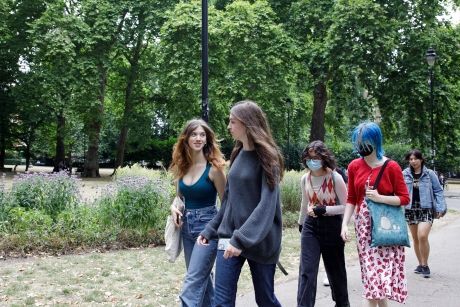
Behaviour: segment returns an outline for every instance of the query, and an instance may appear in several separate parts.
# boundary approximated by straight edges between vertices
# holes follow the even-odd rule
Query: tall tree
[[[313,112],[311,121],[310,140],[325,140],[325,117],[327,102],[336,95],[328,90],[332,84],[340,84],[339,92],[343,92],[352,83],[364,85],[371,88],[379,77],[383,67],[391,56],[391,52],[395,49],[395,39],[398,34],[398,22],[395,16],[389,12],[387,7],[369,0],[315,1],[307,0],[301,0],[292,4],[288,27],[297,42],[300,62],[310,73],[312,80],[311,87],[313,95]],[[366,112],[367,106],[360,106]]]
[[[43,15],[32,24],[31,34],[33,38],[34,51],[30,58],[30,73],[29,83],[41,89],[42,96],[38,100],[42,108],[47,110],[52,115],[56,125],[54,161],[54,171],[59,171],[66,163],[66,129],[67,117],[80,92],[79,87],[82,83],[77,70],[78,54],[82,48],[83,34],[88,31],[73,13],[76,9],[75,4],[68,2],[56,1],[49,4]]]
[[[0,126],[0,168],[4,167],[5,156],[7,147],[11,147],[11,135],[12,127],[15,123],[10,119],[16,113],[16,102],[12,93],[12,90],[15,86],[23,62],[27,60],[31,45],[28,32],[30,23],[39,17],[44,9],[44,3],[31,0],[14,1],[10,0],[0,0],[0,20],[2,20],[0,27]]]
[[[126,19],[125,25],[121,34],[121,39],[120,43],[121,47],[120,58],[118,61],[119,65],[115,73],[121,75],[117,80],[122,81],[120,85],[123,90],[123,95],[119,95],[123,103],[122,117],[120,121],[120,131],[118,139],[115,165],[115,169],[123,164],[129,129],[136,123],[135,108],[142,102],[142,98],[147,98],[143,94],[143,87],[146,86],[144,82],[150,79],[157,67],[155,61],[155,57],[153,63],[141,60],[146,56],[145,52],[149,45],[154,45],[156,40],[159,36],[160,29],[166,19],[164,13],[168,9],[172,8],[177,1],[141,1],[132,4]],[[141,80],[140,72],[144,73]]]
[[[286,134],[284,113],[279,110],[285,110],[285,100],[289,95],[292,72],[291,66],[292,46],[291,41],[281,26],[276,23],[276,16],[266,1],[257,1],[253,3],[245,1],[236,1],[226,6],[225,10],[209,9],[209,54],[210,72],[209,76],[210,122],[214,129],[224,136],[230,105],[241,99],[253,99],[262,105],[276,129],[274,134],[280,138]],[[195,38],[200,37],[200,1],[178,4],[170,14],[162,30],[161,41],[161,58],[160,63],[162,70],[160,86],[168,98],[167,112],[169,122],[174,122],[176,130],[192,116],[199,116],[200,78],[200,42]]]

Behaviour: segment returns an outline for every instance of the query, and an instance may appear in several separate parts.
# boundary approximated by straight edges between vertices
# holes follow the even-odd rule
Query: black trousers
[[[326,272],[329,280],[333,299],[338,307],[349,306],[344,250],[345,244],[340,236],[342,220],[342,216],[327,216],[315,218],[308,216],[303,226],[301,237],[301,251],[298,286],[297,303],[298,307],[312,307],[315,305],[317,284],[317,278],[320,258],[322,254]]]

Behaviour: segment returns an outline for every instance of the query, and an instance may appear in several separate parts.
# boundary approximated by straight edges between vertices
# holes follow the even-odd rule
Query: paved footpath
[[[406,268],[408,279],[408,289],[409,295],[405,305],[390,301],[390,306],[426,307],[455,307],[460,306],[460,214],[455,217],[446,216],[445,220],[436,221],[430,236],[431,251],[429,261],[431,272],[431,278],[427,279],[413,273],[413,269],[418,265],[413,248],[406,248],[407,257]],[[361,296],[362,290],[362,285],[360,277],[360,267],[357,259],[349,259],[347,263],[348,286],[351,306],[361,306],[362,302]],[[276,285],[274,290],[283,307],[296,307],[297,276],[293,276],[292,280]],[[320,271],[318,278],[318,286],[316,307],[330,307],[334,306],[330,293],[330,288],[322,285],[322,279],[325,274]],[[460,193],[445,192],[448,208],[460,211]],[[248,293],[237,298],[237,307],[248,307],[257,306],[254,299],[254,293]]]

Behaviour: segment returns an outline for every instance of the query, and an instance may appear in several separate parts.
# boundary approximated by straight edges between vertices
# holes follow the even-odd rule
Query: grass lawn
[[[0,268],[0,305],[16,306],[33,305],[40,306],[51,305],[55,306],[74,305],[160,306],[179,306],[178,296],[185,271],[185,266],[182,254],[176,263],[169,263],[166,259],[163,246],[147,248],[123,250],[102,253],[97,252],[57,257],[52,256],[32,257],[25,259],[10,259],[1,261]],[[284,230],[283,237],[283,248],[280,260],[290,275],[285,276],[277,269],[275,277],[277,283],[297,278],[299,261],[300,235],[297,229],[292,228]],[[249,269],[245,264],[240,280],[238,294],[252,291]],[[356,243],[353,241],[346,244],[347,263],[357,266]],[[449,214],[444,218],[436,222],[434,228],[442,227],[460,215],[458,212],[449,210]],[[349,229],[353,233],[353,228],[350,224]],[[408,248],[407,252],[414,252]]]
[[[48,305],[91,305],[98,304],[107,305],[178,306],[179,302],[177,298],[185,271],[185,266],[182,254],[177,263],[168,263],[162,246],[142,249],[133,249],[102,253],[95,252],[78,255],[72,255],[57,257],[33,257],[25,259],[9,259],[1,262],[0,269],[0,305],[14,305],[18,306],[29,305],[43,306]],[[290,275],[284,276],[278,269],[275,274],[276,282],[280,282],[290,279],[297,278],[299,260],[300,236],[297,229],[285,229],[284,234],[281,261]],[[252,290],[249,269],[245,264],[239,284],[239,293],[244,293]],[[355,253],[355,243],[347,244],[348,254]]]

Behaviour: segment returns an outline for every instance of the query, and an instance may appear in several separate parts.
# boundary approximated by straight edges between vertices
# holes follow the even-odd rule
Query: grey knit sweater
[[[282,219],[279,186],[277,185],[271,190],[267,184],[265,175],[259,159],[255,151],[241,151],[235,159],[230,169],[221,208],[215,218],[209,222],[201,235],[208,239],[218,238],[230,238],[230,244],[237,248],[242,250],[242,257],[264,264],[273,264],[277,263],[281,249],[282,227]]]

